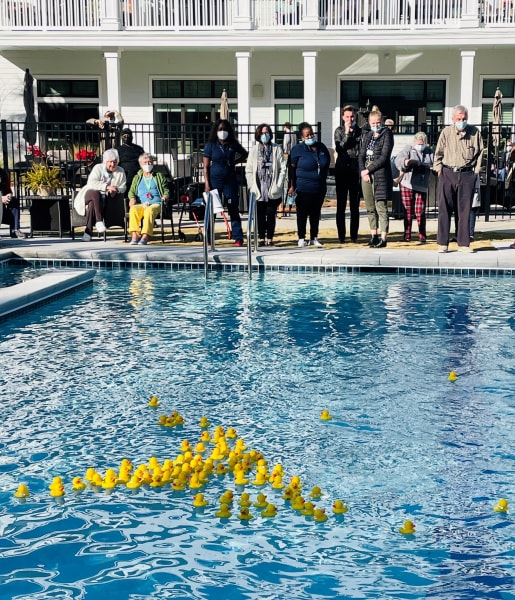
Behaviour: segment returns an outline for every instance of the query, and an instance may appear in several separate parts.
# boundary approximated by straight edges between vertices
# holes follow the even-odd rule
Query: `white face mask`
[[[146,164],[142,166],[143,171],[146,173],[150,173],[153,169],[153,165],[150,164]]]
[[[229,135],[228,131],[222,130],[220,131],[218,131],[217,134],[218,139],[222,140],[222,141],[227,139]]]
[[[418,152],[422,152],[425,148],[425,144],[415,144],[414,147]]]

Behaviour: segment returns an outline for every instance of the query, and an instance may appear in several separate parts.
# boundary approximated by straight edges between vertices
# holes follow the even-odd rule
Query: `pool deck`
[[[474,242],[476,252],[469,254],[456,251],[456,244],[451,244],[448,253],[442,254],[433,249],[411,248],[409,244],[396,244],[394,248],[375,249],[357,245],[326,248],[298,248],[293,240],[291,246],[264,247],[253,253],[252,260],[253,265],[273,269],[284,267],[334,267],[394,270],[405,269],[444,269],[515,270],[515,250],[508,248],[515,238],[515,218],[504,215],[493,217],[486,223],[483,217],[478,218],[476,233],[480,232],[482,239],[488,238],[493,241],[488,243]],[[108,237],[107,242],[97,238],[90,242],[82,242],[79,238],[74,241],[70,238],[40,237],[25,240],[9,239],[7,227],[3,226],[0,232],[0,259],[21,258],[28,260],[73,261],[84,261],[95,265],[105,261],[139,263],[151,262],[185,264],[203,264],[203,249],[201,244],[185,245],[178,241],[152,244],[145,246],[132,246],[123,242],[123,236]],[[247,251],[245,246],[241,248],[221,246],[209,253],[209,262],[217,267],[240,268],[247,263]],[[335,236],[334,206],[322,209],[321,236],[323,240],[323,228],[332,228]],[[277,221],[277,231],[295,231],[295,215]],[[360,225],[360,235],[365,242],[368,228],[366,216],[362,210]],[[403,231],[403,221],[390,219],[390,234]],[[434,239],[436,219],[428,219],[428,235]],[[21,226],[28,231],[28,215],[24,214]]]

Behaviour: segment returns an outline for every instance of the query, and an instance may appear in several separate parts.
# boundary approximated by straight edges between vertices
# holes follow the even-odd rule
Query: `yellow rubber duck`
[[[204,484],[200,482],[198,474],[194,473],[193,473],[190,478],[189,485],[190,489],[198,489],[202,488]]]
[[[211,438],[209,431],[205,430],[207,431],[203,431],[201,435],[200,440],[202,443],[206,443],[210,442]]]
[[[237,433],[235,428],[231,427],[227,429],[226,436],[229,439],[233,439],[237,438]]]
[[[313,517],[315,522],[323,522],[327,521],[328,518],[326,514],[324,509],[317,508],[314,511]]]
[[[64,486],[62,482],[62,478],[60,477],[54,477],[54,478],[50,486],[49,485],[50,495],[53,497],[59,498],[65,495],[65,491]]]
[[[201,454],[205,453],[206,449],[205,443],[203,442],[198,442],[195,447],[194,449],[196,454]]]
[[[458,377],[455,371],[451,371],[448,377],[448,380],[451,381],[455,381],[459,378]]]
[[[30,493],[27,485],[25,484],[20,484],[17,489],[17,490],[14,494],[15,497],[19,499],[25,499],[29,497]]]
[[[190,451],[191,451],[191,445],[189,441],[189,440],[186,439],[182,441],[180,449],[183,453]]]
[[[159,425],[166,426],[168,417],[166,416],[168,415],[161,415],[158,420],[157,423]]]
[[[291,478],[290,482],[289,487],[293,490],[299,491],[302,487],[301,481],[299,476],[296,475]]]
[[[322,491],[320,487],[318,486],[314,486],[311,491],[310,496],[312,499],[319,500],[322,496]]]
[[[406,535],[410,535],[415,533],[415,528],[416,528],[415,524],[411,521],[410,520],[406,520],[403,525],[403,526],[399,528],[399,532]]]
[[[330,410],[325,409],[321,411],[320,420],[327,421],[332,420],[333,417],[332,416],[329,411]]]
[[[304,507],[302,511],[302,514],[306,516],[314,516],[315,510],[315,506],[311,501],[310,503],[309,501],[304,503]]]
[[[271,504],[267,504],[263,511],[261,511],[261,515],[264,517],[275,517],[277,514],[277,509],[275,505]]]
[[[230,490],[225,490],[220,497],[219,502],[222,504],[232,504],[234,499],[234,493]]]
[[[218,475],[225,475],[229,470],[229,469],[225,464],[220,462],[220,463],[217,464],[215,468],[215,474]]]
[[[152,396],[149,401],[148,406],[151,407],[156,407],[160,406],[159,400],[157,396]]]
[[[254,518],[252,514],[250,512],[248,507],[241,507],[240,513],[238,515],[238,519],[243,520],[250,520]]]
[[[267,484],[267,478],[264,474],[257,472],[255,478],[251,483],[255,486],[263,486]]]
[[[333,504],[333,513],[336,514],[342,514],[348,511],[348,506],[341,500],[335,500]]]
[[[284,489],[285,485],[283,482],[282,476],[278,475],[276,475],[273,479],[272,486],[270,486],[274,489]]]
[[[131,476],[130,480],[126,483],[126,487],[130,489],[135,490],[140,488],[142,484],[140,479],[138,475],[136,474],[135,474]]]
[[[291,506],[294,510],[299,511],[303,511],[304,509],[305,501],[303,497],[299,494],[291,497]]]
[[[83,491],[86,487],[86,483],[83,482],[81,478],[77,476],[73,478],[72,483],[72,490],[75,492],[79,492]]]
[[[186,483],[179,478],[175,478],[172,482],[171,486],[174,491],[184,491]]]
[[[200,428],[205,429],[209,427],[210,425],[209,419],[207,417],[203,416],[200,420],[199,425]]]
[[[193,506],[197,508],[201,508],[207,506],[209,503],[205,498],[203,493],[199,493],[194,496],[193,501]]]
[[[239,506],[244,507],[248,507],[252,505],[252,503],[250,499],[250,495],[245,492],[241,494],[241,496],[239,502],[238,501]]]
[[[508,508],[509,508],[507,499],[503,498],[501,498],[494,507],[494,511],[502,513],[504,513],[508,512]]]
[[[221,503],[219,510],[214,515],[220,518],[228,518],[232,515],[229,505],[225,503]]]
[[[283,499],[286,500],[291,500],[292,497],[295,493],[290,487],[286,488],[282,496]]]
[[[235,475],[234,482],[237,485],[245,485],[249,483],[249,479],[246,476],[245,472],[243,470],[241,471],[237,471]]]
[[[102,487],[107,490],[111,490],[116,486],[117,476],[117,475],[113,469],[107,469],[104,478],[102,482]]]
[[[256,501],[254,502],[254,506],[258,508],[265,508],[268,504],[266,495],[262,494],[258,494]]]

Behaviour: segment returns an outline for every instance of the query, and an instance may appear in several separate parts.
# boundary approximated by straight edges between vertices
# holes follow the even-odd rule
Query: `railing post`
[[[3,167],[5,170],[9,170],[8,150],[7,145],[7,123],[5,119],[2,119],[0,122],[1,133],[2,153],[3,163]]]
[[[204,267],[205,279],[207,279],[208,271],[208,246],[211,245],[211,248],[214,252],[214,212],[213,207],[212,194],[210,193],[204,194],[205,200],[204,228],[203,245]]]
[[[251,14],[251,0],[235,0],[233,4],[235,8],[234,14],[232,20],[232,24],[235,30],[252,30],[253,24]]]
[[[475,28],[479,27],[479,13],[480,9],[479,4],[479,0],[463,0],[461,17],[459,22],[460,24],[460,28]],[[482,6],[485,3],[481,2]]]
[[[101,19],[101,30],[106,31],[117,31],[122,29],[121,6],[120,0],[101,0],[103,7]]]
[[[488,136],[486,152],[487,152],[486,163],[486,178],[485,201],[485,222],[489,222],[489,217],[491,197],[491,152],[493,144],[492,143],[493,123],[489,121],[488,128]]]

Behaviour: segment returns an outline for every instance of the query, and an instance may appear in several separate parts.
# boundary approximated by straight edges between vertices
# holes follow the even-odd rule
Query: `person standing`
[[[395,159],[395,164],[401,174],[399,185],[401,200],[405,210],[404,219],[404,242],[411,241],[413,217],[417,219],[419,239],[420,243],[426,243],[426,206],[430,175],[434,159],[433,151],[427,145],[427,135],[423,132],[417,132],[414,137],[413,144],[405,146],[398,154]]]
[[[13,196],[8,172],[0,167],[0,195],[1,199],[0,206],[0,221],[5,224],[8,224],[10,228],[10,237],[15,238],[24,239],[29,236],[20,230],[20,203],[19,198]]]
[[[243,246],[243,233],[239,208],[239,183],[236,171],[236,164],[246,162],[248,153],[236,139],[233,127],[227,119],[218,119],[213,126],[204,149],[203,160],[204,170],[205,190],[208,194],[212,189],[217,189],[222,200],[222,193],[227,205],[231,221],[232,235],[236,246]]]
[[[382,125],[382,113],[378,110],[372,110],[369,115],[368,121],[370,129],[363,137],[358,159],[363,193],[371,234],[371,238],[367,245],[376,248],[382,248],[387,246],[387,237],[389,225],[387,201],[392,198],[393,188],[391,165],[391,155],[393,148],[393,134],[390,129]],[[381,238],[377,235],[380,228]]]
[[[345,216],[347,200],[349,196],[350,220],[350,238],[353,243],[357,242],[359,223],[359,202],[360,198],[358,158],[361,130],[356,121],[356,111],[353,106],[347,105],[342,109],[342,126],[336,128],[334,135],[335,149],[337,156],[335,167],[335,178],[337,202],[336,215],[336,222],[339,240],[344,244],[346,240],[346,220]]]
[[[476,185],[476,178],[480,171],[483,148],[483,142],[479,129],[467,123],[468,109],[462,105],[457,105],[452,110],[451,117],[453,124],[444,128],[440,134],[435,152],[434,169],[438,176],[437,192],[438,202],[438,230],[437,234],[438,252],[444,253],[448,251],[450,224],[452,214],[456,213],[458,220],[457,235],[458,251],[465,252],[475,252],[470,247],[470,236],[469,223],[471,206]]]
[[[310,245],[320,247],[324,246],[318,239],[319,226],[321,211],[327,188],[327,177],[330,161],[329,151],[323,143],[319,142],[309,123],[302,123],[299,127],[302,143],[296,145],[292,150],[290,158],[289,181],[289,196],[296,195],[298,242],[299,247]],[[307,218],[310,222],[310,242],[305,242]]]
[[[140,169],[139,157],[144,153],[144,149],[140,146],[133,143],[133,134],[132,130],[128,128],[124,128],[121,132],[121,144],[116,148],[119,155],[119,165],[126,172],[127,187],[130,188],[133,178]]]
[[[256,143],[251,149],[247,160],[246,171],[246,176],[249,192],[255,193],[257,205],[258,246],[265,246],[265,234],[267,245],[272,246],[275,231],[277,210],[282,200],[286,171],[286,162],[281,147],[276,144],[272,143],[273,132],[270,126],[264,123],[257,127],[255,134]]]

